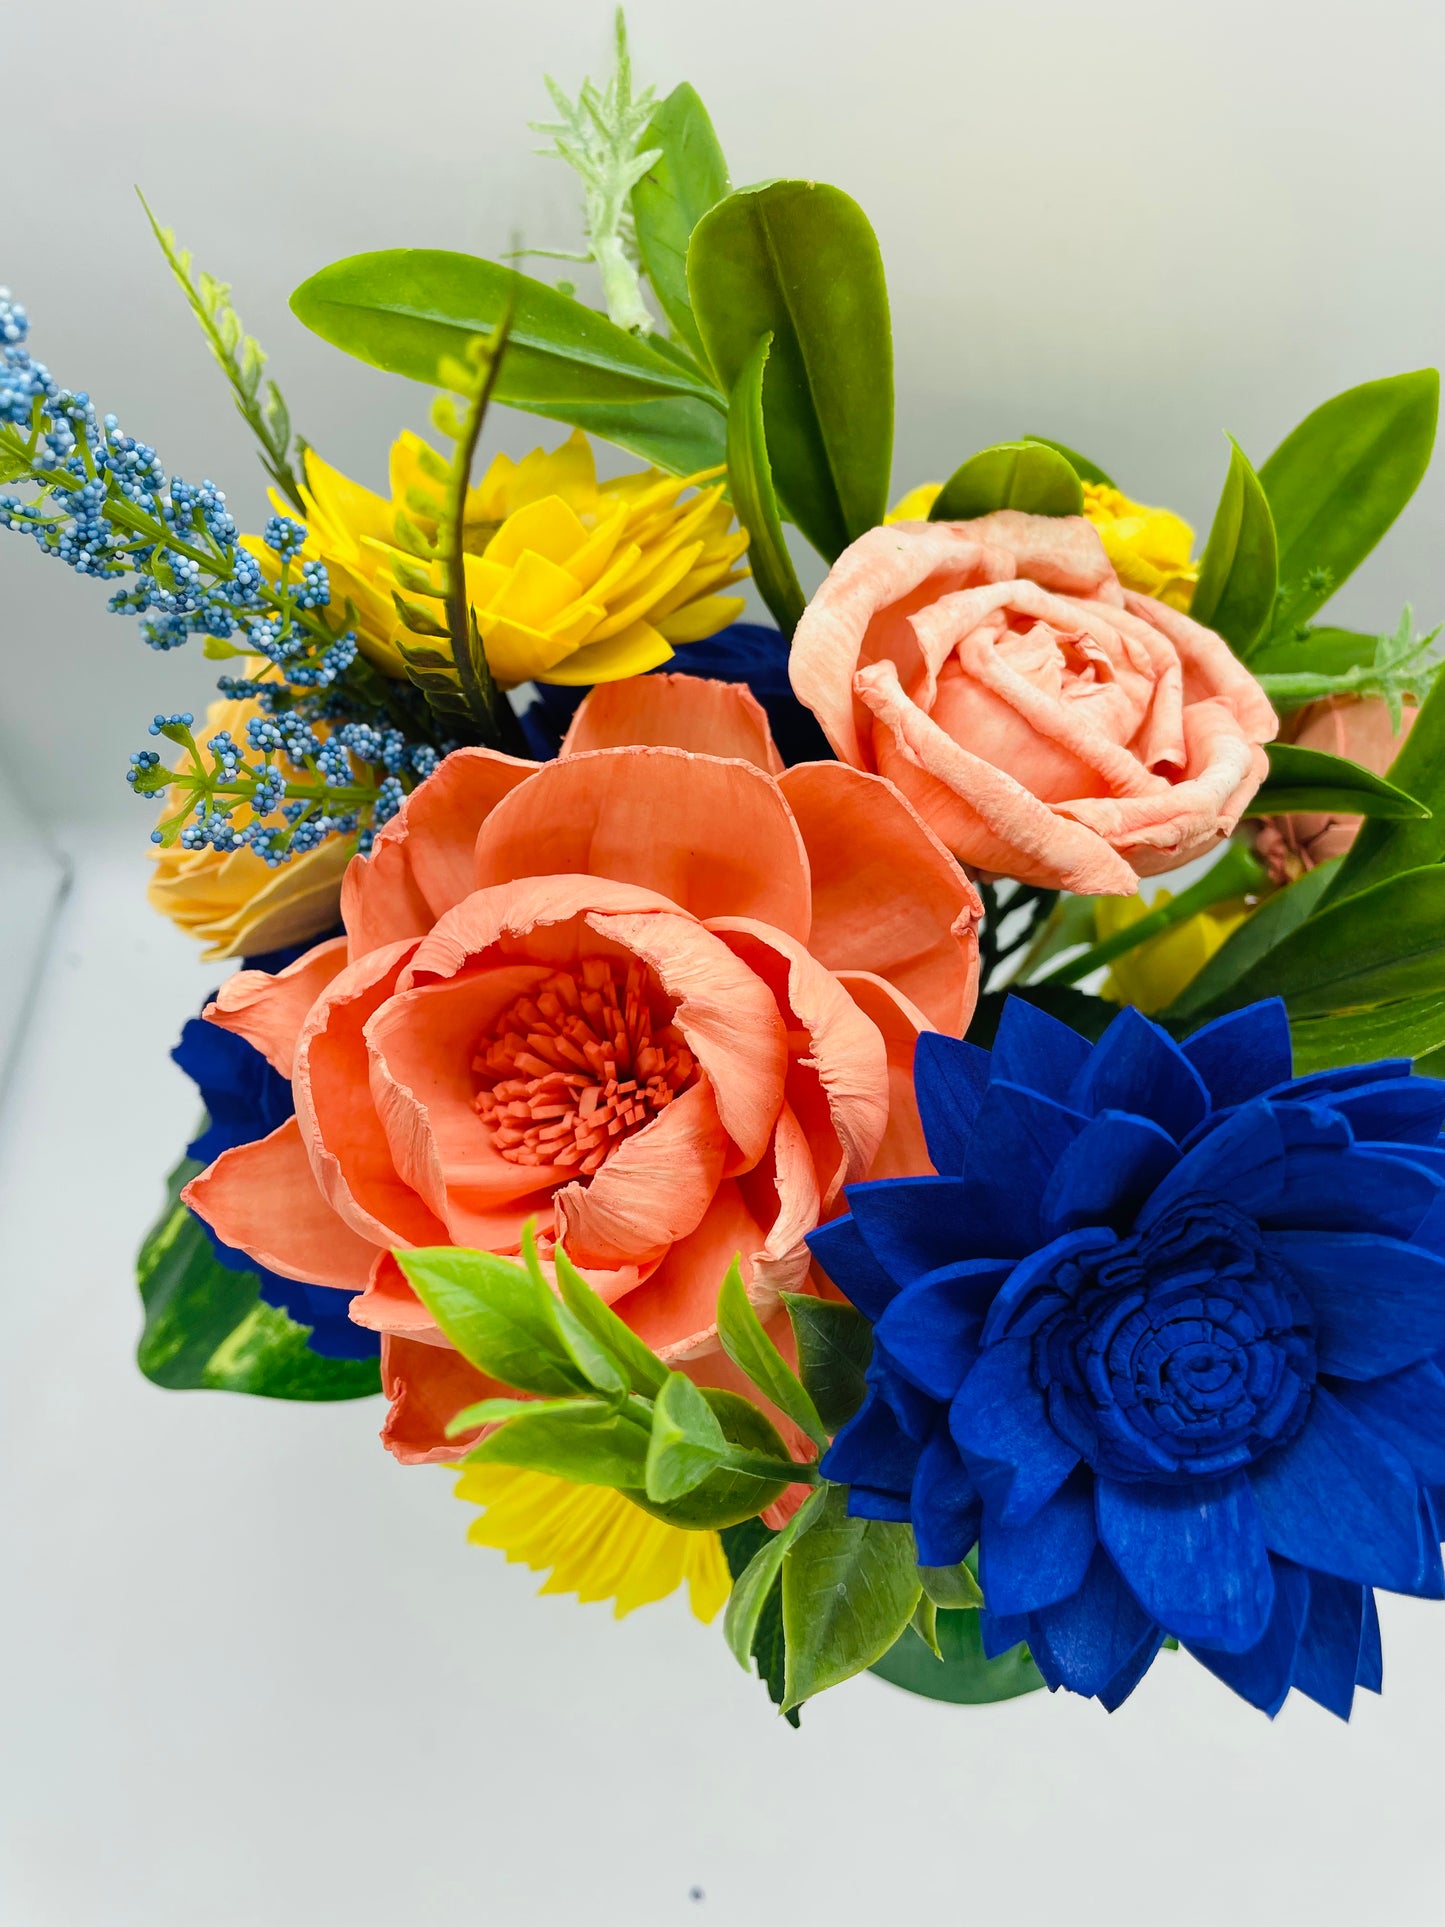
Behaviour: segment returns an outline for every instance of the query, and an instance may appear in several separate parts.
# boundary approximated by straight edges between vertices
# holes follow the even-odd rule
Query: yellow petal
[[[689,603],[658,621],[656,627],[671,644],[680,645],[702,640],[741,618],[746,604],[742,597],[705,597]]]
[[[587,544],[588,532],[572,508],[555,493],[539,499],[509,515],[485,551],[488,561],[505,566],[515,563],[525,551],[532,550],[562,564]]]
[[[671,659],[674,652],[667,640],[649,624],[640,621],[621,635],[579,649],[534,679],[560,685],[575,686],[614,681],[645,673]]]

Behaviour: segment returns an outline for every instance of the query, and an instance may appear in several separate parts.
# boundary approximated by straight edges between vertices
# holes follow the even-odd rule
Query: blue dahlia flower
[[[687,674],[721,681],[745,683],[765,710],[774,741],[785,764],[832,759],[832,751],[814,715],[794,696],[788,674],[789,644],[779,630],[763,625],[736,622],[706,639],[683,646],[655,673]],[[545,761],[555,756],[580,701],[590,692],[586,688],[538,684],[538,698],[518,718],[531,755]]]
[[[848,1486],[854,1514],[912,1522],[923,1564],[953,1565],[977,1544],[985,1647],[994,1654],[1024,1639],[1046,1681],[1118,1706],[1171,1634],[1232,1689],[1273,1716],[1293,1686],[1344,1718],[1358,1684],[1379,1691],[1382,1667],[1373,1589],[1445,1597],[1436,1508],[1445,1486],[1445,1377],[1432,1359],[1445,1345],[1445,1086],[1396,1059],[1294,1078],[1286,1011],[1274,1000],[1217,1019],[1180,1045],[1133,1008],[1120,1013],[1096,1046],[1017,997],[1007,1003],[993,1050],[930,1034],[919,1040],[914,1080],[935,1174],[852,1186],[849,1213],[810,1238],[818,1261],[876,1327],[867,1398],[825,1457],[824,1475]]]
[[[197,1086],[207,1113],[207,1127],[187,1147],[187,1156],[208,1164],[226,1150],[268,1135],[295,1112],[291,1084],[244,1038],[195,1017],[187,1021],[171,1057]],[[379,1353],[379,1337],[351,1321],[346,1310],[354,1293],[302,1283],[261,1267],[245,1253],[222,1243],[204,1219],[200,1220],[218,1258],[227,1268],[256,1274],[262,1299],[311,1329],[305,1343],[317,1355],[333,1358],[367,1358]],[[279,971],[313,946],[309,942],[244,960],[243,967]]]

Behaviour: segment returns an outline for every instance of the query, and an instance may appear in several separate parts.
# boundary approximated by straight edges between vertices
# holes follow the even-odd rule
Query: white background
[[[447,1474],[396,1468],[375,1444],[376,1405],[305,1408],[152,1389],[135,1371],[131,1257],[194,1110],[164,1051],[215,973],[143,906],[143,818],[119,778],[153,708],[201,707],[211,671],[201,660],[151,657],[95,590],[12,541],[0,541],[0,751],[80,861],[0,1130],[0,1273],[7,1304],[0,1468],[7,1581],[0,1593],[0,1920],[22,1927],[720,1922],[1297,1923],[1439,1921],[1445,1611],[1384,1600],[1387,1693],[1344,1728],[1304,1703],[1270,1726],[1184,1657],[1166,1658],[1121,1714],[1042,1695],[991,1710],[932,1706],[865,1678],[808,1709],[795,1735],[677,1600],[615,1625],[604,1608],[533,1598],[534,1578],[467,1544]],[[1440,9],[1423,6],[1086,4],[637,0],[629,11],[643,77],[699,84],[740,181],[800,172],[849,188],[875,219],[890,275],[899,358],[898,489],[1001,437],[1039,431],[1086,449],[1133,491],[1207,523],[1233,430],[1256,460],[1313,404],[1352,382],[1439,360],[1445,345]],[[189,475],[214,476],[251,527],[263,504],[250,447],[129,195],[136,180],[205,266],[229,277],[304,430],[330,459],[375,486],[397,426],[422,423],[425,395],[331,354],[288,317],[288,289],[324,261],[368,246],[573,244],[571,177],[530,153],[544,67],[569,86],[604,67],[609,9],[598,0],[413,4],[78,0],[44,10],[6,0],[0,14],[7,180],[0,271],[36,319],[36,352]],[[1445,615],[1439,476],[1337,606],[1350,621],[1392,626],[1407,598],[1425,621]],[[517,417],[498,427],[514,452],[537,438]]]

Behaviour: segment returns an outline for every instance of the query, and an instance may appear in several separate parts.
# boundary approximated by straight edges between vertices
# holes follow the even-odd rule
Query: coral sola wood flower
[[[836,1210],[844,1182],[927,1167],[909,1073],[920,1032],[966,1028],[977,990],[976,892],[906,802],[886,780],[825,763],[782,770],[761,710],[745,689],[691,678],[654,677],[597,691],[580,710],[558,762],[539,766],[483,750],[458,750],[411,797],[345,877],[345,938],[319,946],[278,976],[242,971],[225,985],[207,1015],[252,1040],[293,1084],[297,1115],[262,1141],[230,1150],[189,1186],[187,1199],[225,1240],[281,1274],[355,1291],[352,1317],[385,1334],[383,1372],[394,1401],[388,1441],[403,1457],[450,1456],[442,1428],[477,1392],[477,1375],[449,1348],[395,1265],[391,1249],[451,1243],[511,1254],[534,1218],[544,1256],[559,1243],[649,1345],[709,1383],[729,1379],[716,1334],[716,1291],[735,1253],[763,1318],[809,1277],[806,1234]]]

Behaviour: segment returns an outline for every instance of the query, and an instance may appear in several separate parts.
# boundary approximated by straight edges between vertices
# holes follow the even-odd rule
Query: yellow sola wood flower
[[[1165,1008],[1177,998],[1250,913],[1244,899],[1222,901],[1145,941],[1115,959],[1099,994],[1112,1002],[1133,1005],[1148,1014]],[[1141,896],[1101,898],[1095,902],[1096,938],[1102,942],[1135,924],[1143,915],[1172,901],[1172,893],[1161,889],[1147,905]]]
[[[727,1599],[731,1583],[719,1536],[714,1532],[682,1530],[650,1516],[613,1489],[578,1485],[534,1471],[498,1465],[473,1465],[463,1468],[454,1496],[486,1508],[467,1531],[470,1542],[503,1550],[509,1561],[525,1563],[534,1571],[552,1569],[540,1592],[573,1593],[583,1602],[613,1600],[616,1618],[669,1594],[686,1582],[693,1614],[708,1623]]]
[[[153,868],[147,891],[149,902],[186,934],[208,945],[203,956],[208,961],[267,951],[317,936],[338,922],[341,879],[354,848],[354,838],[329,837],[316,848],[273,868],[248,847],[224,854],[212,849],[153,848]],[[248,720],[263,713],[255,700],[214,702],[207,708],[203,740],[223,729],[244,745]],[[239,803],[232,814],[235,827],[243,829],[249,814]],[[168,791],[167,813],[181,805],[182,792]],[[284,757],[276,758],[284,770],[291,768]]]
[[[1125,588],[1149,595],[1187,613],[1200,570],[1192,557],[1193,530],[1174,512],[1136,502],[1112,486],[1084,482],[1084,516],[1096,527],[1111,565]],[[943,485],[926,482],[905,493],[887,514],[884,523],[927,519]]]
[[[501,453],[466,499],[464,536],[466,587],[493,675],[504,688],[531,681],[585,685],[643,673],[669,660],[676,646],[710,636],[742,614],[743,598],[719,593],[741,579],[746,533],[735,529],[717,469],[679,479],[652,468],[599,483],[588,439],[578,430],[556,451],[536,450],[517,463]],[[307,450],[304,489],[308,538],[301,555],[326,562],[337,616],[351,599],[360,651],[382,672],[400,679],[406,672],[396,638],[404,632],[393,597],[440,596],[440,578],[397,541],[399,516],[433,535],[435,497],[447,474],[445,460],[418,436],[406,431],[391,449],[389,500],[353,482]],[[258,538],[246,538],[246,547],[273,571],[275,562]]]

